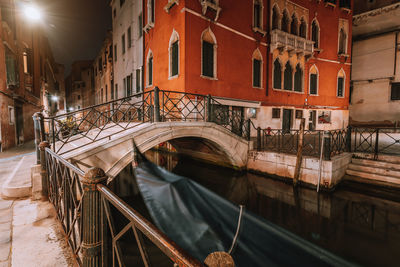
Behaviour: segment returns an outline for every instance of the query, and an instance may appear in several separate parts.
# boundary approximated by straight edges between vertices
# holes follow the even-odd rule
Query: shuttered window
[[[140,85],[141,77],[141,71],[140,69],[136,69],[136,93],[139,93],[141,90],[141,83]]]
[[[400,100],[400,83],[392,83],[391,86],[391,100]]]
[[[338,77],[338,81],[337,96],[339,97],[343,97],[344,95],[344,78],[342,77]]]
[[[294,91],[301,92],[303,91],[302,84],[303,71],[302,70],[299,64],[298,66],[297,64],[296,69],[295,76]]]
[[[289,62],[287,62],[286,66],[285,64],[284,79],[284,89],[287,90],[292,90],[293,84],[293,74],[292,76],[293,71],[291,66]]]
[[[256,59],[253,59],[253,87],[261,87],[261,61]]]
[[[213,44],[205,41],[203,41],[202,50],[202,63],[203,61],[202,69],[202,75],[209,77],[214,77],[214,49]]]
[[[317,74],[311,74],[310,77],[310,94],[312,95],[316,95],[317,93],[317,88],[318,78]]]
[[[176,41],[172,44],[171,49],[171,76],[179,75],[178,74],[178,41]]]
[[[260,3],[256,2],[255,4],[254,2],[254,27],[259,28],[261,28],[261,8]]]

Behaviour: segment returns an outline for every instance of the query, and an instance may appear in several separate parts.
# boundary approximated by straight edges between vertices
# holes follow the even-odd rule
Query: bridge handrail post
[[[48,186],[48,174],[46,164],[46,148],[50,148],[50,146],[49,142],[45,141],[43,141],[39,144],[40,154],[40,163],[41,167],[40,174],[41,176],[42,198],[46,200],[48,199],[48,191],[49,193]]]
[[[261,128],[259,127],[257,127],[257,150],[260,151],[261,149]]]
[[[156,86],[154,89],[154,122],[160,122],[160,111],[159,94],[159,88]]]
[[[207,122],[211,122],[213,121],[212,118],[212,109],[211,100],[211,96],[210,94],[206,96],[207,100]]]
[[[247,130],[246,128],[247,132],[247,140],[250,141],[251,137],[251,121],[249,118],[247,121]]]
[[[351,141],[352,131],[352,127],[349,125],[347,129],[346,138],[346,148],[347,152],[351,152]]]
[[[107,177],[102,169],[95,167],[89,169],[85,174],[81,180],[84,192],[82,206],[82,216],[83,220],[82,237],[83,235],[82,244],[82,260],[83,266],[98,267],[102,266],[102,249],[104,245],[103,242],[103,227],[106,227],[103,223],[103,218],[101,194],[97,189],[97,184],[105,184]]]
[[[323,139],[324,137],[324,160],[331,160],[331,133],[329,131],[325,131],[324,134]]]
[[[34,126],[35,145],[36,155],[36,164],[40,164],[40,154],[39,145],[41,141],[40,125],[40,121],[39,112],[37,112],[31,117],[33,118]]]

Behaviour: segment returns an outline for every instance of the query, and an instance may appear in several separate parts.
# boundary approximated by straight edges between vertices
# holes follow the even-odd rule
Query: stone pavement
[[[51,266],[75,266],[76,264],[71,250],[68,245],[60,223],[56,219],[54,208],[48,201],[34,201],[27,198],[7,199],[0,195],[0,267]],[[14,185],[30,183],[30,169],[35,156],[31,142],[26,145],[10,151],[0,152],[0,187],[11,177],[18,177],[19,181],[18,184],[11,180],[7,182]],[[19,174],[13,176],[12,173]]]

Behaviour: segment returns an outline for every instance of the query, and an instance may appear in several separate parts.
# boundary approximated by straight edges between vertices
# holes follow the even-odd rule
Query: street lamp
[[[23,8],[23,12],[26,17],[33,22],[36,22],[41,20],[42,18],[42,13],[40,9],[34,5],[32,4],[25,4]]]
[[[51,97],[51,100],[54,102],[58,102],[59,98],[58,96],[54,95]]]

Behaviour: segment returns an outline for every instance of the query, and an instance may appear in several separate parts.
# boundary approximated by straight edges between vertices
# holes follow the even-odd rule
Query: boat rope
[[[238,224],[235,235],[232,242],[231,246],[228,252],[230,254],[231,254],[237,242],[237,240],[240,230],[241,226],[241,222],[244,208],[244,205],[239,205],[240,209],[238,221]]]

